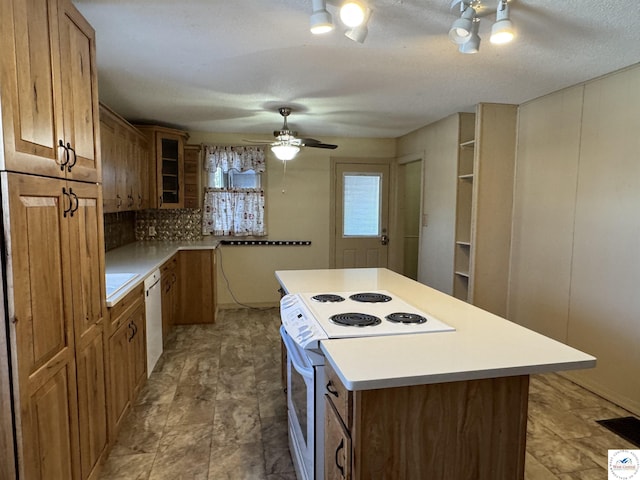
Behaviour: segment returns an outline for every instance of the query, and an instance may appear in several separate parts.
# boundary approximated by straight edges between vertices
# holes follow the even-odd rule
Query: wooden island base
[[[327,368],[329,384],[332,393],[326,392],[325,477],[332,480],[342,478],[355,480],[364,479],[414,480],[418,479],[463,480],[520,480],[524,477],[529,375],[350,392],[346,390],[332,370]]]

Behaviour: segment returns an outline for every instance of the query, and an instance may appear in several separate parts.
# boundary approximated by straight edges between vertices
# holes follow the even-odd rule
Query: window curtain
[[[264,221],[264,189],[247,189],[241,188],[231,189],[206,187],[204,194],[203,219],[203,234],[212,234],[218,236],[266,236],[266,227]],[[231,147],[204,145],[205,158],[204,167],[208,176],[214,176],[219,167],[225,173],[232,169],[242,172],[249,170],[259,173],[265,172],[265,159],[263,147],[247,147],[241,146]],[[207,186],[214,183],[207,181]]]

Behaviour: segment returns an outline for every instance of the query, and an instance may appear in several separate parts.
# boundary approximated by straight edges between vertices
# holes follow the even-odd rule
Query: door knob
[[[380,241],[381,245],[387,245],[389,241],[389,237],[385,234],[384,234],[380,237]]]

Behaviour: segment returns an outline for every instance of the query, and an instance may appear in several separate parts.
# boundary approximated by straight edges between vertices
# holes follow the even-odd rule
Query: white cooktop
[[[319,349],[319,341],[329,339],[352,338],[429,333],[455,331],[455,328],[441,321],[413,306],[385,290],[369,290],[354,292],[335,292],[303,293],[287,295],[281,300],[281,318],[287,332],[301,347],[308,349]],[[347,326],[334,323],[331,318],[334,314],[361,313],[374,316],[380,319],[379,324],[367,326]],[[414,324],[398,323],[390,321],[385,317],[393,313],[416,314],[425,318],[427,322]],[[371,293],[387,295],[391,297],[391,301],[375,303],[355,301],[348,297],[356,293]],[[317,295],[328,293],[341,296],[345,301],[335,302],[320,302],[311,298]]]
[[[316,320],[327,334],[328,338],[345,338],[439,332],[454,331],[455,328],[439,320],[404,301],[386,290],[369,290],[365,291],[301,293],[300,295]],[[382,321],[376,325],[360,327],[339,325],[330,320],[331,316],[346,313],[363,313],[377,317]],[[398,323],[387,320],[386,316],[393,313],[403,313],[416,314],[426,318],[426,322],[417,324]],[[359,293],[371,293],[385,295],[391,297],[391,301],[381,302],[363,302],[352,300],[350,296]],[[338,302],[320,302],[311,298],[319,294],[335,294],[346,300]]]

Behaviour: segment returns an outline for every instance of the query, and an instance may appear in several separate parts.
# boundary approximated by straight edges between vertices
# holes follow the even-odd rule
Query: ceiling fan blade
[[[241,141],[245,142],[250,143],[267,145],[273,143],[273,141],[271,140],[264,140],[248,139],[244,139]]]
[[[300,139],[301,145],[307,147],[315,148],[332,149],[336,149],[337,145],[323,143],[320,141],[316,139],[310,138],[302,138],[304,139]]]

